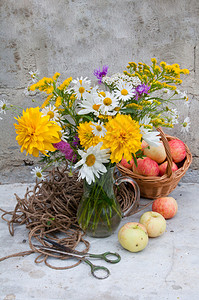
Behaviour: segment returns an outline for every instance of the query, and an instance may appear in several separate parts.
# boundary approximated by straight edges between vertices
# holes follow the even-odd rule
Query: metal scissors
[[[103,279],[107,278],[110,274],[110,273],[109,269],[103,266],[95,265],[89,260],[86,258],[91,258],[102,259],[107,262],[113,264],[118,263],[121,259],[120,255],[118,253],[106,252],[101,254],[97,254],[85,253],[75,250],[74,250],[69,247],[60,244],[52,240],[45,238],[41,238],[44,240],[52,245],[53,246],[34,245],[36,248],[49,251],[63,255],[66,255],[77,258],[83,261],[88,264],[91,268],[91,274],[98,279]],[[108,258],[108,256],[111,256],[116,258],[114,259]],[[103,271],[102,274],[98,274],[98,271]]]

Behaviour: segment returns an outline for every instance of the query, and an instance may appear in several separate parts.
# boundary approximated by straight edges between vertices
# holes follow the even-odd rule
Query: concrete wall
[[[87,76],[94,81],[93,69],[108,63],[110,74],[115,72],[122,71],[129,61],[143,61],[150,64],[150,57],[156,57],[159,62],[163,60],[169,63],[178,63],[183,68],[187,68],[191,71],[182,85],[187,92],[191,101],[189,109],[178,105],[181,117],[188,114],[192,122],[190,133],[186,136],[182,135],[178,126],[171,134],[182,138],[189,146],[193,155],[193,161],[192,168],[196,169],[199,165],[199,149],[198,145],[199,135],[198,124],[199,102],[199,90],[198,86],[199,76],[199,0],[78,0],[0,0],[0,33],[1,37],[0,52],[1,71],[0,76],[0,99],[4,98],[11,103],[25,107],[32,105],[32,97],[24,95],[24,90],[30,81],[29,71],[39,70],[41,76],[52,76],[55,71],[60,72],[64,78],[71,76]],[[9,170],[13,171],[23,166],[24,156],[20,154],[19,148],[15,140],[15,134],[13,124],[13,118],[7,114],[1,122],[0,146],[1,174],[7,175]]]

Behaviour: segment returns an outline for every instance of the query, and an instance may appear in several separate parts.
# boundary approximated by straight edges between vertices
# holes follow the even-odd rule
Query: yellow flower
[[[90,126],[93,125],[92,122],[86,122],[84,123],[80,123],[78,127],[77,128],[78,136],[80,140],[80,144],[87,150],[88,148],[92,146],[96,146],[101,140],[99,137],[94,135],[92,131],[94,129]]]
[[[64,81],[59,87],[58,85],[58,89],[60,90],[64,90],[67,86],[68,87],[71,81],[72,81],[72,77],[70,77],[65,80]]]
[[[57,79],[61,74],[57,72],[52,76],[54,77],[52,77],[55,82]]]
[[[140,130],[139,123],[132,119],[130,115],[122,115],[118,114],[115,118],[111,119],[106,125],[106,129],[107,131],[105,136],[103,139],[103,148],[110,148],[111,152],[110,158],[112,163],[121,161],[123,156],[129,162],[132,158],[132,154],[135,154],[141,147],[141,140],[142,134],[141,136]]]
[[[21,147],[21,152],[26,151],[26,155],[29,154],[38,157],[40,152],[45,155],[47,155],[47,151],[56,151],[52,144],[60,142],[60,135],[61,127],[56,124],[58,123],[49,120],[49,116],[43,116],[39,109],[41,108],[37,107],[35,108],[30,108],[25,111],[23,111],[23,115],[21,117],[15,118],[18,122],[18,124],[14,124],[16,131],[17,135],[16,139]]]
[[[49,103],[53,96],[53,94],[52,94],[50,95],[49,95],[43,103],[41,107],[41,108],[45,108]]]
[[[129,104],[125,107],[130,108],[131,108],[139,110],[142,110],[143,108],[143,106],[136,103],[131,103]]]
[[[58,96],[55,103],[55,107],[59,108],[57,107],[61,106],[62,102],[62,98],[59,96]]]

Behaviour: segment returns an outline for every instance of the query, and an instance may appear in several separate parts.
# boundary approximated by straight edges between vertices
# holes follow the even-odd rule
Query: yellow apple
[[[148,236],[147,231],[144,225],[140,224],[136,222],[128,222],[121,227],[118,233],[118,239],[122,247],[130,251],[131,252],[138,252],[142,250],[147,246],[148,242]]]
[[[159,213],[157,212],[149,211],[142,214],[142,216],[140,218],[139,223],[143,224],[145,227],[147,231],[149,237],[157,237],[161,235],[165,232],[166,228],[166,221],[164,217]]]
[[[145,155],[155,161],[159,164],[163,162],[166,158],[166,154],[164,146],[162,142],[160,142],[160,145],[156,147],[154,146],[150,146],[146,147],[143,149],[144,155]]]

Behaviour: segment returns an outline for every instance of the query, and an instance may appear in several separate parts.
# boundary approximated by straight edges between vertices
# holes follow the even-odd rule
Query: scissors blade
[[[46,238],[42,238],[41,236],[41,239],[51,244],[57,248],[61,250],[65,251],[69,253],[80,255],[84,256],[87,255],[83,252],[79,252],[81,251],[74,250],[67,246],[63,245],[60,244],[52,240]]]
[[[52,247],[48,247],[46,246],[33,244],[33,246],[39,249],[44,250],[50,251],[54,253],[63,254],[61,255],[66,255],[77,258],[82,260],[83,259],[85,258],[81,255],[80,255],[73,253],[69,252],[56,249]]]

